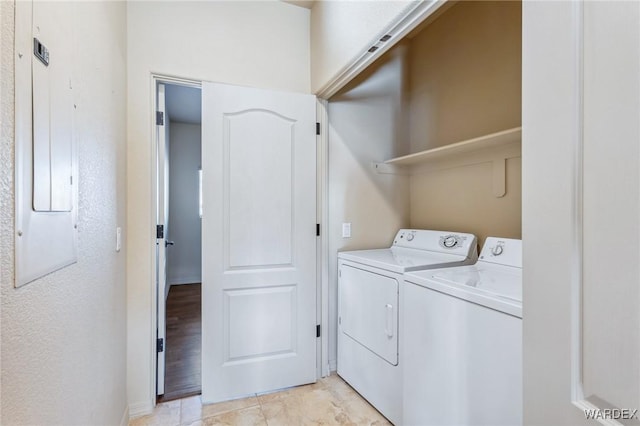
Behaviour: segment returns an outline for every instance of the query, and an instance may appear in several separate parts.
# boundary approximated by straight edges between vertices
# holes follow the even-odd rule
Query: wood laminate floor
[[[163,402],[200,394],[201,390],[201,283],[196,284],[176,285],[170,287],[166,308],[166,340],[165,349],[166,353],[165,392],[158,402]]]

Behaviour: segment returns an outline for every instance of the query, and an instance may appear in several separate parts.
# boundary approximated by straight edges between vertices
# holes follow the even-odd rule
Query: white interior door
[[[524,423],[577,425],[610,424],[638,424],[635,409],[640,407],[640,269],[638,260],[640,256],[640,172],[640,120],[640,3],[619,1],[601,2],[527,2],[523,3],[523,253]]]
[[[316,378],[316,170],[315,96],[278,92],[203,82],[202,162],[203,176],[203,211],[202,234],[203,254],[202,345],[202,398],[204,402],[215,402],[265,391],[313,382]]]
[[[157,225],[162,226],[162,231],[157,231],[156,247],[157,257],[157,340],[157,395],[164,395],[165,362],[166,322],[166,251],[165,238],[167,230],[169,189],[168,147],[167,128],[164,124],[164,119],[166,115],[165,106],[165,88],[164,84],[158,84],[157,107],[162,116],[162,121],[156,121],[157,137],[157,156],[158,160],[157,169],[158,192],[157,203]]]

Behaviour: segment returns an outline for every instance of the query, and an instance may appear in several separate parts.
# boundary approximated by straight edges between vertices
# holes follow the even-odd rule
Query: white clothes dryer
[[[522,425],[522,246],[520,240],[489,237],[486,241],[476,265],[409,273],[405,275],[404,308],[403,374],[403,422],[408,425]]]
[[[403,288],[403,273],[411,271],[473,264],[477,258],[477,241],[475,235],[452,232],[402,229],[397,234],[390,248],[342,252],[338,254],[339,289],[338,294],[338,374],[394,424],[402,424],[402,376],[399,350],[401,338],[400,313]]]

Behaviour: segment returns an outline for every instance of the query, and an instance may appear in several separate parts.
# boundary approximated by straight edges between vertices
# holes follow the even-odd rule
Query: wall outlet
[[[350,238],[351,236],[351,223],[343,223],[342,226],[342,237],[345,238]]]

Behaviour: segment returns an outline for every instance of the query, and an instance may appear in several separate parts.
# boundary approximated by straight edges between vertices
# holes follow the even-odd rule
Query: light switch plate
[[[345,238],[350,238],[351,236],[351,223],[343,223],[342,226],[342,237]]]
[[[116,230],[116,252],[120,252],[121,249],[122,233],[121,227],[117,227]]]

